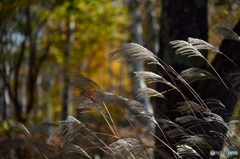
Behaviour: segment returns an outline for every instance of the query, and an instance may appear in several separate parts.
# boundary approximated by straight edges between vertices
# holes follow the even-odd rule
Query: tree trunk
[[[70,20],[70,14],[68,18],[67,16],[67,23],[66,21],[67,27],[67,33],[66,31],[67,36],[65,45],[65,49],[64,56],[65,62],[64,66],[65,66],[62,71],[63,77],[63,82],[64,86],[62,94],[62,117],[61,115],[62,120],[65,120],[69,114],[69,110],[70,96],[69,76],[69,62],[70,54],[72,49],[72,45],[74,38],[73,32],[74,30],[75,25],[73,21]]]
[[[198,57],[193,57],[189,58],[186,56],[179,55],[175,55],[175,50],[170,46],[169,42],[173,40],[187,40],[188,37],[198,38],[207,41],[208,35],[207,10],[207,1],[205,0],[163,0],[162,3],[162,10],[160,36],[160,51],[158,56],[167,64],[170,65],[179,73],[183,70],[192,66],[201,68],[205,67],[205,61]],[[155,116],[162,118],[166,118],[172,121],[174,121],[180,114],[175,111],[176,107],[175,105],[176,103],[184,100],[178,92],[174,91],[170,91],[163,95],[171,102],[158,98],[155,101]],[[173,158],[174,156],[171,150],[163,145],[160,141],[156,139],[155,142],[156,149],[154,154],[156,159],[167,158]],[[175,141],[168,139],[163,139],[163,135],[160,130],[156,127],[156,135],[162,139],[174,149],[176,149]],[[158,83],[156,88],[158,92],[167,91],[170,88],[165,85]],[[189,94],[180,88],[185,88],[179,83],[179,88],[185,94]],[[157,70],[164,75],[164,73],[161,69]],[[202,54],[206,57],[206,52]],[[166,79],[171,80],[167,78],[167,76]]]
[[[142,16],[140,8],[140,2],[131,0],[131,1],[128,2],[128,6],[130,11],[132,23],[132,25],[130,29],[131,37],[131,41],[140,45],[144,45],[143,43],[142,32],[143,28],[142,27]],[[140,88],[145,88],[147,87],[143,80],[137,80],[137,79],[134,72],[143,71],[144,69],[144,62],[141,60],[137,61],[135,61],[128,64],[129,66],[129,70],[131,78],[132,88],[132,92],[135,98],[137,94],[137,90]],[[140,99],[140,102],[144,104],[147,108],[149,112],[153,112],[153,109],[150,101],[149,98],[142,98],[144,99]]]

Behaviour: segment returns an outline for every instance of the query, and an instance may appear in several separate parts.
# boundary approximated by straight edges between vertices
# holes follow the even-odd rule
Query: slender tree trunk
[[[64,54],[65,64],[63,70],[63,80],[64,86],[62,94],[62,117],[60,117],[64,120],[66,119],[69,113],[70,95],[69,75],[69,70],[68,68],[70,63],[69,62],[70,55],[72,47],[72,43],[74,39],[73,31],[75,26],[74,22],[70,20],[70,15],[67,19],[67,28],[68,26],[67,33],[67,37],[65,46],[65,50]]]
[[[144,45],[143,39],[142,36],[142,29],[143,31],[142,24],[142,16],[140,8],[140,2],[132,0],[131,0],[128,2],[128,6],[130,11],[132,23],[132,25],[130,29],[131,37],[131,41],[140,45]],[[132,91],[135,98],[137,94],[137,90],[140,88],[145,88],[147,87],[143,80],[138,81],[135,76],[135,72],[144,70],[144,62],[141,60],[138,61],[129,63],[130,77],[131,75]],[[140,99],[140,102],[144,104],[147,107],[148,111],[153,113],[153,109],[150,101],[149,98],[142,98],[144,99]]]

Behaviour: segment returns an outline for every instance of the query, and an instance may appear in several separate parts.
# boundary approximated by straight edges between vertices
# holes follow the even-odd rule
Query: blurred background
[[[12,120],[17,121],[29,126],[42,122],[49,122],[58,123],[62,120],[65,120],[68,114],[75,116],[79,116],[79,110],[74,107],[71,103],[71,98],[74,94],[69,85],[69,77],[74,74],[82,74],[100,85],[104,90],[132,99],[136,99],[134,90],[138,87],[134,78],[133,71],[140,69],[152,70],[156,69],[142,64],[133,64],[116,62],[108,59],[107,54],[115,50],[122,44],[128,42],[135,42],[158,54],[159,50],[159,32],[161,28],[162,0],[47,0],[0,0],[0,55],[0,119],[1,123],[0,128],[1,139],[6,137],[7,128],[3,121],[8,120]],[[236,0],[212,0],[208,2],[208,41],[215,46],[219,46],[220,42],[219,37],[214,35],[211,26],[216,25],[226,26],[232,29],[238,21],[240,13],[239,4],[240,2]],[[151,110],[151,105],[149,101],[143,101]],[[210,62],[214,58],[213,54],[208,56]],[[113,119],[117,111],[112,108]]]

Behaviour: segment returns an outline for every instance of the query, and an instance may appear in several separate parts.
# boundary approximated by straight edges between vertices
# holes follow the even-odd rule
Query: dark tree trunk
[[[184,4],[179,1],[163,1],[163,10],[161,22],[160,43],[160,52],[159,57],[165,62],[170,65],[179,73],[183,70],[193,66],[196,67],[205,69],[214,74],[215,74],[213,70],[205,64],[203,60],[199,58],[188,58],[175,55],[174,51],[169,44],[170,41],[175,40],[187,40],[188,37],[192,37],[202,39],[206,41],[207,37],[207,20],[206,1],[193,1],[190,3]],[[214,109],[212,112],[222,117],[227,123],[233,112],[238,99],[232,90],[227,89],[222,83],[214,80],[207,80],[202,82],[196,82],[191,85],[202,99],[215,99],[220,101],[224,105],[226,109]],[[210,132],[210,129],[224,135],[227,130],[219,126],[219,123],[210,122],[207,124],[202,125],[191,130],[191,131],[200,135],[206,135],[210,137],[208,143],[212,148],[201,148],[201,151],[198,151],[202,158],[211,158],[218,159],[219,155],[210,156],[210,150],[221,151],[224,141],[218,137],[214,137],[214,133]],[[174,121],[181,114],[176,111],[176,103],[185,100],[177,91],[170,91],[164,96],[171,102],[166,102],[165,100],[157,99],[155,101],[155,112],[157,117],[166,118]],[[230,78],[230,74],[239,72],[239,68],[237,67],[230,61],[222,55],[218,54],[212,63],[212,65],[221,77],[227,86],[231,88],[229,80]],[[237,64],[240,64],[240,57],[238,53],[240,49],[239,41],[229,40],[223,40],[219,50],[225,54]],[[155,158],[171,158],[174,156],[168,147],[162,147],[160,142],[156,139],[156,146],[161,147],[155,151]],[[176,83],[182,92],[190,100],[195,100],[194,98],[181,83]],[[168,138],[164,140],[167,144],[171,145],[173,149],[176,149],[176,142],[179,142],[179,138],[174,141]],[[157,88],[159,92],[170,89],[166,86],[158,83]],[[233,31],[239,35],[240,33],[240,20],[233,30]],[[219,107],[215,104],[208,104],[207,107],[211,109]],[[163,134],[156,128],[156,134],[163,139]],[[239,87],[233,89],[238,92]],[[159,72],[163,72],[160,69]],[[161,111],[161,113],[157,112]]]
[[[207,1],[205,0],[163,0],[162,3],[162,13],[160,25],[161,25],[160,34],[160,51],[158,56],[165,62],[170,65],[179,73],[185,69],[193,66],[201,68],[205,68],[205,61],[198,57],[187,58],[187,56],[175,55],[175,50],[170,46],[169,42],[173,40],[187,40],[188,37],[198,38],[207,41],[208,35],[207,12]],[[162,118],[166,118],[174,121],[179,114],[175,110],[175,105],[176,103],[184,100],[178,92],[174,91],[170,91],[163,95],[173,104],[171,104],[165,100],[159,98],[155,100],[155,116]],[[156,139],[155,142],[156,149],[154,155],[155,153],[155,159],[170,158],[174,158],[174,156],[170,149],[162,145],[160,141]],[[164,139],[162,134],[157,127],[156,130],[156,135],[158,136],[174,149],[176,149],[176,145],[174,145],[175,142],[169,139]],[[157,91],[161,92],[170,89],[165,85],[158,83],[157,86]],[[179,85],[180,89],[186,94],[189,92],[184,92],[181,88],[184,86]],[[164,73],[161,69],[157,70],[164,75]],[[206,56],[206,52],[202,54]]]

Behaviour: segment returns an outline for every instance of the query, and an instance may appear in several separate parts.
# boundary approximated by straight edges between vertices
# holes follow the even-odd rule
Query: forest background
[[[107,58],[107,54],[115,50],[122,44],[128,42],[135,42],[158,54],[159,50],[159,33],[161,26],[162,0],[156,0],[125,1],[115,0],[51,0],[47,1],[41,0],[23,0],[19,1],[15,0],[2,0],[0,4],[0,86],[1,90],[0,95],[0,119],[1,123],[0,128],[1,139],[9,137],[9,132],[5,121],[12,120],[22,123],[28,127],[43,122],[59,123],[61,120],[65,120],[69,114],[77,117],[81,117],[81,111],[75,108],[71,102],[71,98],[76,92],[70,88],[69,81],[69,77],[74,74],[80,73],[97,83],[107,91],[132,99],[137,99],[135,90],[138,86],[134,80],[132,72],[136,69],[133,64],[112,62]],[[212,26],[217,25],[226,26],[232,29],[237,23],[240,16],[239,1],[229,0],[214,0],[208,2],[208,41],[215,46],[219,46],[221,42],[217,36],[213,34]],[[90,111],[90,115],[85,118],[93,120],[95,129],[104,131],[97,113]],[[128,131],[124,121],[117,116],[117,110],[112,107],[111,113],[119,126]],[[142,69],[155,70],[153,68],[140,64],[137,69]],[[151,110],[150,101],[145,99],[144,103]],[[215,55],[209,54],[208,59],[212,61]]]

